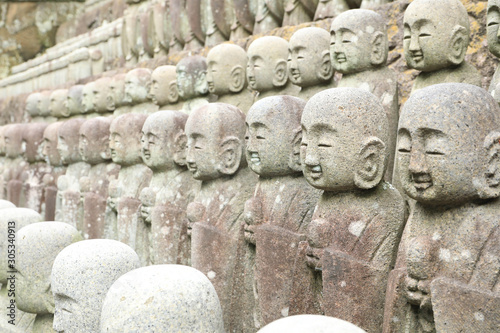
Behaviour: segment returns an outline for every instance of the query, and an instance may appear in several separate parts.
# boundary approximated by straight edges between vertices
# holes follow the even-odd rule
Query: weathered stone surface
[[[177,65],[176,68],[177,89],[179,96],[184,102],[181,110],[188,113],[204,105],[208,104],[208,95],[209,89],[207,79],[207,61],[205,57],[199,56],[184,57]]]
[[[122,275],[110,288],[103,303],[101,318],[101,332],[153,331],[158,332],[208,332],[221,333],[225,332],[222,317],[222,310],[215,290],[208,278],[199,271],[190,267],[178,265],[156,265],[137,269]]]
[[[182,106],[182,102],[179,104],[179,92],[177,87],[176,72],[176,66],[166,65],[157,67],[153,72],[151,78],[152,78],[152,82],[150,90],[151,99],[154,104],[158,105],[160,110],[179,110]]]
[[[125,84],[123,101],[131,106],[130,112],[137,113],[150,114],[158,110],[158,106],[152,103],[149,98],[149,93],[151,85],[151,70],[147,68],[135,68],[127,73],[125,77]]]
[[[283,318],[270,324],[258,331],[260,333],[299,333],[303,332],[328,333],[363,333],[365,331],[350,323],[336,318],[316,315],[298,315],[285,318]]]

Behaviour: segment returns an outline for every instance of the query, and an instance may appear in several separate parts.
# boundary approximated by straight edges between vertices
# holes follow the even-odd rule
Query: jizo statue
[[[284,14],[283,1],[261,0],[257,0],[257,10],[255,18],[255,23],[253,32],[254,34],[265,33],[274,29],[280,27],[283,21]]]
[[[26,124],[11,124],[5,126],[3,131],[6,157],[3,175],[4,183],[6,194],[6,198],[17,206],[24,205],[26,202],[21,202],[22,182],[21,177],[26,167],[26,162],[22,159],[23,146],[22,142],[23,134],[25,130]]]
[[[125,77],[124,102],[131,106],[130,112],[137,113],[150,114],[158,110],[158,106],[151,102],[149,93],[151,84],[151,70],[146,68],[135,68],[127,73]]]
[[[304,176],[313,187],[324,191],[318,202],[307,231],[307,242],[300,244],[302,257],[297,260],[295,267],[296,272],[290,305],[290,314],[307,313],[321,313],[351,322],[368,331],[379,331],[382,323],[387,277],[395,261],[397,249],[404,225],[404,201],[396,189],[383,181],[387,160],[388,122],[385,111],[380,101],[372,94],[357,88],[337,88],[324,91],[313,97],[306,105],[302,115],[302,137],[301,154]],[[363,289],[367,284],[371,285],[369,290]]]
[[[500,113],[497,102],[483,89],[469,84],[447,83],[421,89],[413,94],[402,109],[398,132],[397,157],[401,184],[406,194],[417,202],[408,220],[395,267],[389,278],[386,302],[384,332],[397,332],[404,330],[411,332],[495,332],[498,328],[500,298],[498,277],[500,252],[497,216],[499,203],[498,176],[498,153],[500,149],[498,126]]]
[[[150,95],[153,103],[157,105],[160,110],[179,110],[182,106],[182,102],[179,102],[179,94],[177,86],[176,71],[176,66],[167,65],[158,67],[152,72],[152,82],[150,90]]]
[[[179,96],[184,102],[181,110],[188,113],[204,105],[208,104],[208,99],[209,89],[207,79],[207,61],[205,57],[199,56],[189,56],[182,59],[175,67],[177,91]]]
[[[284,0],[284,10],[285,12],[282,25],[285,26],[293,26],[298,25],[302,23],[309,22],[313,20],[318,4],[318,0]]]
[[[247,37],[253,34],[253,32],[255,21],[255,17],[257,9],[257,0],[238,0],[233,2],[234,6],[232,10],[233,10],[233,21],[230,27],[231,32],[230,37],[230,41],[236,41]]]
[[[82,97],[84,85],[75,85],[68,89],[67,99],[64,106],[64,110],[63,114],[65,117],[69,117],[78,115],[82,113]]]
[[[82,90],[82,108],[81,113],[87,116],[92,114],[95,110],[94,99],[94,92],[95,80],[84,85],[83,89]]]
[[[68,89],[59,89],[53,91],[50,96],[50,112],[51,116],[58,118],[66,117],[67,111],[66,113],[66,108],[65,103],[68,97]]]
[[[112,111],[114,116],[118,116],[130,112],[130,106],[125,103],[125,80],[126,74],[121,73],[113,76],[111,81],[107,90],[107,107],[108,111]]]
[[[93,99],[94,111],[97,113],[106,115],[109,111],[108,109],[107,90],[111,83],[112,79],[111,77],[104,77],[94,81],[93,87]]]
[[[409,5],[404,14],[404,48],[406,61],[409,67],[421,71],[414,83],[412,93],[417,90],[435,84],[449,82],[457,82],[468,83],[481,86],[481,76],[475,68],[464,60],[469,43],[470,27],[467,11],[459,0],[445,0],[441,1],[425,0],[416,0]]]

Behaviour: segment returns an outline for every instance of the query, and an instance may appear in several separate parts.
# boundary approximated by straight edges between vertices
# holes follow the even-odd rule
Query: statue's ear
[[[323,51],[322,56],[322,62],[317,74],[319,78],[323,81],[328,81],[332,78],[334,71],[331,63],[330,52],[330,51],[325,50],[327,51]]]
[[[296,172],[300,172],[302,171],[300,155],[300,150],[302,138],[302,129],[299,127],[293,131],[292,150],[289,158],[289,162],[288,164],[290,169]]]
[[[500,132],[493,132],[489,133],[484,142],[484,146],[487,156],[487,162],[485,166],[486,170],[483,175],[482,179],[474,181],[474,184],[478,191],[479,197],[483,199],[500,197]]]
[[[177,85],[176,81],[172,81],[169,85],[167,98],[171,104],[177,103],[179,97]]]
[[[174,144],[173,151],[173,158],[175,163],[181,166],[182,166],[186,165],[187,137],[184,132],[180,132],[182,133],[178,133],[174,139],[173,146]]]
[[[372,65],[377,66],[382,65],[387,61],[388,47],[387,40],[382,32],[378,31],[373,35],[371,40],[372,50],[370,58]]]
[[[457,65],[461,64],[464,60],[466,53],[468,45],[468,41],[469,39],[467,35],[467,31],[464,27],[456,25],[453,29],[451,34],[451,38],[449,44],[447,48],[448,50],[448,59],[452,64]]]
[[[201,71],[197,76],[195,83],[195,91],[201,95],[206,95],[208,92],[208,83],[206,77],[207,74],[206,71]]]
[[[364,140],[357,158],[354,175],[354,182],[357,187],[363,189],[370,189],[378,185],[381,181],[385,173],[386,155],[386,145],[378,137],[369,137]]]
[[[239,169],[242,157],[243,150],[242,147],[242,143],[240,139],[233,136],[229,136],[222,142],[219,148],[219,155],[220,163],[219,170],[221,174],[226,175],[233,175]]]
[[[237,65],[232,68],[230,75],[229,90],[234,93],[237,93],[241,91],[245,87],[246,79],[246,73],[244,68],[238,65]]]
[[[273,80],[272,82],[274,87],[280,87],[285,86],[288,80],[287,66],[287,62],[285,60],[281,60],[277,62],[277,63],[274,70]]]

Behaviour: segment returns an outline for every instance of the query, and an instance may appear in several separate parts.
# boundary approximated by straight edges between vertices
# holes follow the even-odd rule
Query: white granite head
[[[318,333],[365,333],[365,331],[351,323],[337,318],[319,315],[307,315],[297,315],[284,318],[274,321],[258,331],[258,333],[301,333],[305,332]]]
[[[125,244],[114,240],[96,239],[78,242],[67,247],[59,253],[54,262],[51,280],[55,303],[54,330],[60,332],[84,332],[88,333],[99,332],[101,307],[105,296],[109,288],[120,276],[140,266],[139,258],[132,248]]]
[[[15,208],[16,206],[11,202],[7,200],[0,200],[0,209],[2,209]]]
[[[7,208],[1,210],[0,217],[0,253],[2,254],[0,258],[0,283],[4,285],[7,281],[7,271],[9,271],[9,264],[15,264],[15,262],[9,262],[9,260],[15,260],[15,257],[8,258],[8,245],[15,245],[15,232],[25,226],[29,224],[42,221],[42,216],[37,212],[31,209],[25,208]],[[10,239],[14,239],[14,244],[8,242]]]
[[[199,271],[191,267],[179,265],[155,265],[137,269],[121,276],[110,288],[103,303],[101,319],[101,332],[161,332],[165,333],[184,332],[224,332],[221,307],[215,289],[207,277]]]
[[[72,243],[82,240],[82,236],[74,227],[69,224],[61,222],[41,222],[28,225],[24,227],[17,232],[17,255],[16,268],[18,272],[16,284],[16,304],[19,309],[26,312],[41,314],[50,314],[54,313],[54,300],[51,289],[51,272],[54,261],[59,252]]]

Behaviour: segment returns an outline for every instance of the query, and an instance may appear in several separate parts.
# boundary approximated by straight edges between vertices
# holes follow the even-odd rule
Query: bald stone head
[[[12,159],[18,157],[22,152],[22,138],[24,129],[27,124],[10,124],[5,126],[3,132],[4,136],[5,152],[7,157]]]
[[[184,130],[185,124],[188,117],[185,113],[177,111],[158,111],[147,117],[142,129],[142,158],[144,163],[154,171],[173,169],[177,165],[182,166],[186,164],[186,157],[185,152],[187,143],[187,139]]]
[[[124,106],[125,88],[125,80],[126,74],[118,74],[112,77],[112,79],[107,90],[107,110],[112,111],[119,107]]]
[[[65,117],[67,113],[66,110],[65,102],[67,101],[68,95],[68,89],[57,89],[52,92],[50,96],[50,115],[54,117],[60,118],[61,117]]]
[[[290,39],[289,44],[289,60],[288,64],[289,76],[292,83],[303,88],[325,83],[331,81],[334,73],[331,65],[330,52],[330,35],[325,29],[314,27],[310,27],[301,29],[295,32]]]
[[[269,91],[286,85],[288,81],[287,58],[288,60],[288,42],[283,38],[272,36],[266,36],[257,39],[251,43],[247,51],[248,61],[247,69],[246,73],[249,86],[254,90],[261,92]]]
[[[245,145],[245,115],[237,108],[229,104],[221,103],[212,103],[197,109],[190,114],[186,124],[186,134],[188,138],[187,160],[187,164],[195,179],[206,181],[215,179],[224,176],[230,176],[234,174],[242,167],[246,165],[244,149]]]
[[[40,97],[38,101],[38,112],[39,116],[46,117],[51,115],[50,108],[50,99],[52,92],[53,91],[43,91],[40,93]]]
[[[385,172],[388,154],[386,144],[389,136],[388,129],[388,120],[383,107],[379,99],[369,92],[356,88],[336,88],[323,91],[312,97],[306,105],[302,115],[302,127],[303,133],[301,151],[302,165],[305,178],[314,187],[327,191],[346,191],[358,189],[369,189],[378,185],[382,179]]]
[[[32,117],[40,116],[39,115],[38,105],[40,97],[40,93],[38,92],[34,92],[36,93],[31,93],[27,98],[25,102],[25,112],[31,116]]]
[[[65,105],[65,116],[67,117],[78,114],[82,113],[82,97],[84,85],[75,85],[68,89],[68,93]]]
[[[10,208],[15,208],[16,206],[11,202],[7,200],[0,199],[0,210]]]
[[[104,77],[95,81],[93,85],[93,98],[94,110],[99,113],[103,113],[108,111],[107,106],[107,91],[110,84],[113,78],[108,77]]]
[[[141,134],[142,128],[147,117],[145,114],[136,114],[130,113],[119,116],[112,121],[110,128],[110,140],[109,144],[111,156],[113,162],[122,165],[131,165],[143,162],[142,161],[141,146]]]
[[[167,65],[158,67],[152,72],[151,78],[152,82],[150,91],[150,95],[153,103],[161,106],[170,104],[174,104],[178,102],[179,94],[177,86],[176,73],[176,66]]]
[[[250,109],[246,118],[247,134],[247,144],[246,148],[247,154],[247,160],[251,169],[262,177],[272,177],[300,173],[302,172],[300,159],[300,148],[302,136],[301,121],[302,112],[306,103],[303,99],[290,96],[271,96],[263,99],[255,103]]]
[[[267,325],[258,331],[258,333],[285,333],[283,332],[292,333],[312,332],[331,333],[366,333],[364,330],[348,322],[337,318],[319,315],[312,315],[306,314],[304,315],[297,315],[279,319]]]
[[[19,309],[26,312],[40,314],[54,314],[54,299],[51,288],[51,276],[52,266],[57,255],[61,251],[66,247],[75,242],[82,240],[80,233],[72,226],[66,223],[60,222],[41,222],[28,225],[24,227],[17,232],[17,255],[16,268],[18,272],[16,284],[16,304]]]
[[[487,10],[487,35],[488,45],[490,52],[498,58],[500,55],[500,28],[499,30],[500,24],[500,0],[489,0]]]
[[[332,65],[335,70],[343,74],[350,74],[364,71],[382,66],[386,64],[388,53],[388,46],[387,27],[383,17],[374,11],[362,9],[354,9],[342,13],[333,20],[330,31],[331,38],[330,51],[332,61]]]
[[[182,332],[205,332],[224,333],[222,310],[215,289],[207,277],[199,271],[191,267],[179,265],[154,265],[136,269],[121,276],[110,288],[103,304],[101,319],[101,332],[145,332],[151,330],[154,326],[155,331],[167,333]],[[116,313],[123,314],[117,317]]]
[[[409,67],[425,72],[435,71],[446,68],[459,65],[463,62],[469,44],[470,26],[467,12],[460,0],[444,0],[440,1],[428,0],[415,0],[407,8],[404,15],[404,48],[406,61]]]
[[[223,95],[231,93],[238,93],[246,87],[246,78],[247,56],[244,49],[234,44],[221,44],[212,48],[207,55],[207,62],[208,66],[207,73],[207,80],[210,93],[218,95]]]
[[[79,153],[79,133],[81,125],[83,124],[85,120],[80,118],[76,118],[65,121],[59,128],[58,131],[57,149],[61,158],[62,164],[70,164],[75,163],[81,161],[81,157]]]
[[[500,183],[499,164],[497,157],[500,150],[500,135],[498,128],[500,111],[496,102],[488,92],[476,86],[458,83],[447,83],[425,88],[412,95],[403,107],[399,123],[397,151],[398,164],[402,187],[407,195],[424,205],[458,205],[468,202],[475,201],[479,198],[493,198],[499,196],[498,184]]]
[[[8,241],[13,239],[13,237],[14,233],[29,224],[42,221],[42,216],[37,212],[31,209],[25,208],[6,208],[1,210],[0,215],[0,248],[2,255],[0,258],[0,284],[6,284],[8,276],[7,271],[9,271],[9,264],[15,265],[17,262],[8,262],[9,259],[7,255],[8,245],[13,243]]]
[[[150,88],[151,84],[151,70],[147,68],[137,68],[128,72],[125,77],[125,91],[124,102],[133,105],[143,103],[148,101]]]
[[[81,157],[83,161],[93,165],[105,162],[111,159],[109,148],[109,143],[111,119],[107,117],[96,117],[85,121],[80,128],[79,151]]]
[[[90,113],[94,112],[95,107],[94,102],[94,88],[95,82],[93,81],[84,85],[82,92],[82,108],[81,113]]]
[[[183,58],[176,66],[177,86],[179,95],[183,100],[187,100],[208,94],[209,90],[207,80],[207,58],[200,56],[191,56]]]
[[[61,158],[57,149],[58,135],[58,131],[63,122],[58,122],[50,124],[46,127],[43,134],[42,155],[44,156],[46,163],[52,166],[58,166],[62,164]]]
[[[100,322],[100,315],[103,301],[109,288],[122,275],[141,266],[139,258],[132,248],[118,241],[103,239],[79,241],[67,247],[59,253],[54,262],[51,280],[55,304],[55,311],[53,327],[55,331],[74,332],[99,332]]]
[[[22,136],[22,146],[24,157],[27,162],[32,163],[43,160],[42,148],[43,138],[44,132],[48,125],[49,124],[43,123],[29,123],[25,125],[24,130]]]

